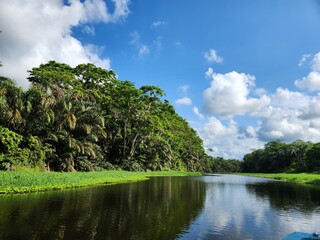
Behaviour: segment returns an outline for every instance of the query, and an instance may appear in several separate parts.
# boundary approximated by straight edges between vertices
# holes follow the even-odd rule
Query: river
[[[296,231],[312,232],[320,229],[320,188],[259,178],[230,175],[219,175],[217,176],[187,177],[158,177],[147,181],[124,184],[38,193],[0,196],[0,239],[110,239],[114,240],[129,239],[157,239],[161,240],[174,239],[197,239],[201,240],[218,239],[279,239],[291,232]]]

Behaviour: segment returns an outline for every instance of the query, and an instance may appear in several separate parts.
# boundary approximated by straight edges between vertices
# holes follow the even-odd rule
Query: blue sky
[[[28,69],[51,60],[65,62],[73,66],[85,62],[91,62],[99,66],[116,71],[120,79],[133,81],[137,87],[144,85],[156,85],[165,90],[167,99],[173,104],[179,114],[188,120],[191,126],[196,129],[203,140],[206,148],[212,148],[215,156],[241,159],[244,154],[263,146],[266,142],[277,139],[289,142],[299,139],[316,142],[320,141],[320,39],[320,0],[244,0],[240,1],[232,0],[165,0],[152,1],[142,0],[87,0],[83,1],[41,0],[1,0],[0,5],[0,58],[4,66],[0,68],[0,74],[13,78],[24,87],[28,86],[26,79]]]

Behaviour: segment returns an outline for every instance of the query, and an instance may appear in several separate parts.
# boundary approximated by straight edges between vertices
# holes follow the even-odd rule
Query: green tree
[[[42,165],[45,161],[47,170],[68,171],[80,170],[85,171],[107,169],[118,167],[129,170],[154,170],[175,169],[195,171],[207,169],[207,157],[204,151],[202,141],[197,134],[189,125],[187,121],[178,115],[168,101],[163,100],[164,94],[163,90],[155,86],[143,86],[137,89],[132,82],[118,80],[115,72],[106,70],[90,64],[81,64],[74,68],[66,64],[51,61],[31,70],[29,78],[31,85],[27,91],[17,87],[13,81],[0,76],[0,125],[22,137],[15,154],[20,156],[16,162],[12,161],[13,165],[29,166]],[[8,157],[8,153],[0,149],[0,154],[4,154]]]
[[[23,121],[24,121],[23,115],[24,111],[23,96],[24,93],[22,87],[17,87],[15,82],[13,80],[0,76],[0,121],[1,125],[11,128],[15,131],[19,131],[19,129],[24,125]]]
[[[307,170],[310,172],[320,171],[320,143],[315,143],[317,144],[313,144],[313,146],[309,149],[307,150],[306,155],[306,160]]]

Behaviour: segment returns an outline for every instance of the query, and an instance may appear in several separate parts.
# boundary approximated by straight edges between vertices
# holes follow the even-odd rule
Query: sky
[[[186,119],[204,141],[205,148],[214,150],[210,154],[230,159],[242,159],[245,154],[262,147],[269,141],[281,140],[287,143],[300,139],[305,141],[320,142],[320,0],[190,0],[60,0],[0,0],[0,60],[3,65],[0,69],[0,75],[14,79],[18,85],[28,89],[27,71],[51,60],[67,63],[73,67],[81,63],[93,63],[102,68],[115,70],[120,80],[130,80],[138,87],[145,85],[157,85],[166,92],[166,97],[176,109],[177,113]]]

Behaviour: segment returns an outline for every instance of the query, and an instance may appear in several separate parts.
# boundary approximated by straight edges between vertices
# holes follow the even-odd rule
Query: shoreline
[[[15,171],[11,172],[3,171],[0,172],[0,195],[9,194],[41,192],[55,190],[61,190],[65,189],[87,187],[101,185],[106,185],[142,181],[147,180],[151,177],[157,177],[166,176],[170,177],[181,176],[201,176],[201,173],[197,172],[164,171],[152,172],[134,172],[120,171],[111,170],[113,171],[91,172],[23,172]]]
[[[310,173],[237,173],[237,175],[247,176],[254,177],[258,177],[267,178],[285,181],[303,184],[315,185],[320,186],[320,174]]]

